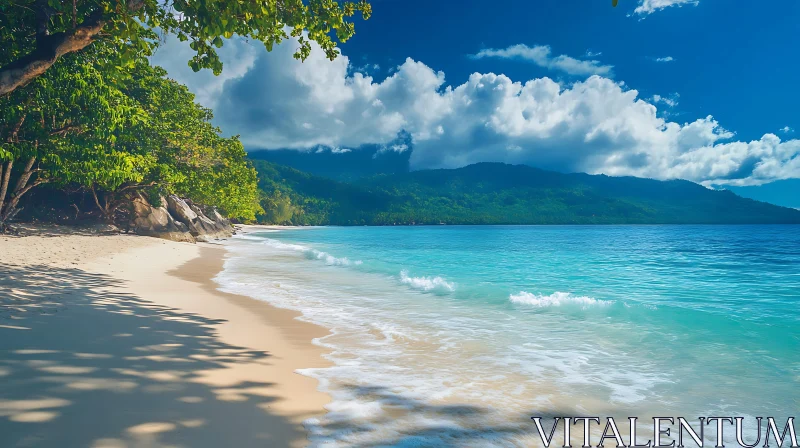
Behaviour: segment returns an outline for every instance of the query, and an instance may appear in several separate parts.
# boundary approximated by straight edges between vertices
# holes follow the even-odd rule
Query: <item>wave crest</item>
[[[310,260],[317,260],[324,261],[326,264],[334,266],[342,266],[361,265],[362,261],[358,260],[352,261],[346,257],[336,257],[326,252],[321,251],[301,245],[295,244],[285,243],[272,239],[267,238],[263,240],[263,244],[277,249],[290,250],[303,253],[306,258]]]
[[[327,253],[314,249],[309,249],[305,251],[305,256],[310,259],[314,259],[324,261],[327,265],[340,266],[361,265],[362,263],[360,260],[352,261],[345,257],[338,258]]]
[[[611,305],[614,301],[601,300],[585,296],[573,296],[572,294],[563,292],[555,292],[550,295],[534,294],[524,291],[517,294],[511,294],[509,297],[510,301],[514,303],[529,305],[541,308],[575,305],[585,308],[591,306],[606,306]]]
[[[409,286],[409,287],[427,292],[451,292],[455,291],[455,284],[447,281],[443,278],[438,276],[434,277],[409,277],[407,269],[400,272],[400,282]]]

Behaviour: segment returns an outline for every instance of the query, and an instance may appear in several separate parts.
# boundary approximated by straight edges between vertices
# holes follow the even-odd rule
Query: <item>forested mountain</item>
[[[329,149],[322,149],[315,151],[302,151],[290,149],[276,150],[249,150],[249,157],[254,160],[262,160],[276,164],[288,166],[310,174],[346,182],[350,182],[365,177],[381,174],[395,174],[409,172],[410,144],[396,143],[388,147],[407,148],[402,151],[387,150],[385,145],[364,145],[356,150],[342,149],[336,151]]]
[[[800,211],[743,198],[724,190],[711,190],[687,180],[661,181],[631,177],[611,177],[603,175],[566,174],[542,170],[523,165],[510,165],[498,163],[481,163],[458,169],[426,170],[368,177],[348,182],[342,182],[305,173],[292,168],[256,159],[254,164],[259,173],[259,186],[265,193],[262,204],[269,213],[261,218],[265,222],[316,225],[484,224],[596,224],[715,223],[800,223]]]

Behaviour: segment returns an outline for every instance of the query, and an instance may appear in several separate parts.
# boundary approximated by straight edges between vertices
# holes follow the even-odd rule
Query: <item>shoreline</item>
[[[327,329],[296,319],[301,313],[276,307],[253,298],[219,291],[213,279],[223,267],[227,250],[218,245],[177,243],[148,237],[61,234],[57,236],[0,237],[0,396],[0,445],[11,446],[37,439],[37,446],[90,446],[95,447],[146,446],[307,446],[309,434],[302,422],[325,414],[330,397],[318,389],[318,380],[294,372],[298,369],[329,366],[324,349],[311,342],[330,333]]]

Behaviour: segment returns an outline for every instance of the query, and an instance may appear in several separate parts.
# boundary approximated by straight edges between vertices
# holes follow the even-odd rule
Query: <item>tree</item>
[[[269,194],[262,192],[261,205],[264,210],[263,215],[259,217],[260,222],[272,224],[286,224],[290,223],[295,212],[295,208],[291,203],[289,196],[283,195],[278,189]]]
[[[215,50],[225,45],[223,39],[236,35],[263,42],[268,51],[290,35],[299,39],[301,45],[294,57],[305,60],[311,50],[310,41],[315,41],[331,60],[338,55],[337,42],[344,42],[355,34],[354,24],[349,20],[358,10],[366,20],[371,14],[371,7],[366,0],[340,3],[332,0],[264,0],[242,1],[216,0],[195,1],[181,0],[75,0],[71,2],[55,0],[14,0],[0,4],[0,96],[8,94],[46,72],[61,56],[83,50],[99,39],[110,42],[113,47],[124,47],[123,62],[128,63],[151,53],[158,40],[157,31],[176,34],[181,41],[189,40],[195,54],[188,64],[196,71],[208,67],[218,75],[223,67]]]
[[[238,138],[226,138],[210,123],[212,112],[195,103],[193,94],[185,87],[167,78],[164,69],[150,66],[146,60],[136,61],[128,71],[129,81],[123,84],[115,83],[117,52],[107,43],[100,43],[86,51],[69,55],[61,59],[44,75],[0,100],[0,227],[17,214],[20,197],[42,182],[88,192],[107,221],[114,222],[119,212],[128,211],[132,198],[142,193],[151,198],[174,193],[203,204],[219,207],[231,217],[247,221],[260,212],[256,175]]]
[[[195,97],[185,86],[166,78],[166,71],[159,67],[152,67],[142,62],[133,76],[135,82],[127,83],[125,90],[126,94],[137,101],[150,117],[148,121],[127,133],[131,138],[123,141],[132,150],[148,146],[158,165],[158,178],[154,180],[163,193],[174,193],[202,204],[218,206],[230,217],[250,222],[261,209],[259,205],[256,172],[247,159],[245,149],[237,137],[225,138],[221,136],[221,130],[210,123],[213,117],[212,111],[195,103]]]
[[[108,83],[91,59],[103,54],[85,54],[65,59],[46,75],[36,79],[26,87],[0,99],[0,199],[0,230],[4,229],[7,223],[19,211],[18,205],[23,195],[38,185],[45,183],[69,182],[74,174],[66,166],[74,154],[82,154],[84,149],[96,151],[111,144],[118,130],[143,118],[134,104],[120,92]],[[94,53],[102,53],[102,49],[97,49]]]

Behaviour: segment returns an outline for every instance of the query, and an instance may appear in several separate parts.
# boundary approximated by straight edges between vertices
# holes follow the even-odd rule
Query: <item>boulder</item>
[[[212,207],[210,213],[206,213],[210,218],[226,227],[230,227],[233,232],[233,227],[230,221],[225,217],[220,214],[216,208]]]
[[[214,209],[210,209],[216,220],[209,218],[201,207],[193,203],[186,201],[193,212],[197,215],[197,219],[194,223],[197,233],[195,236],[199,241],[209,241],[214,239],[227,238],[233,236],[233,229],[228,220],[224,218]]]
[[[155,207],[148,203],[146,199],[140,195],[133,200],[133,207],[134,215],[131,225],[132,229],[136,234],[161,238],[175,241],[195,243],[196,239],[190,232],[187,225],[174,219],[165,206]],[[167,204],[166,200],[162,198],[162,203]]]
[[[193,222],[197,220],[197,215],[184,200],[175,195],[170,195],[166,198],[168,210],[171,213],[175,219],[187,225],[191,231]]]

